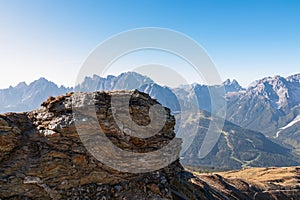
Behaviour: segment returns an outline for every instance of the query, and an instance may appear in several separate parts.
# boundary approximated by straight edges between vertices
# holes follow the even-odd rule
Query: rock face
[[[201,177],[195,176],[191,173],[185,172],[178,159],[161,169],[143,173],[137,173],[121,172],[108,166],[96,159],[85,147],[75,125],[78,119],[73,117],[76,111],[72,110],[72,102],[76,94],[68,94],[64,96],[52,97],[42,103],[42,108],[31,112],[23,113],[8,113],[0,116],[0,199],[121,199],[226,199],[226,194],[204,182]],[[175,120],[169,109],[165,108],[167,118],[163,127],[158,133],[149,138],[140,138],[129,135],[125,130],[118,128],[112,116],[113,110],[110,106],[111,97],[117,94],[131,94],[129,110],[132,118],[139,125],[149,125],[149,111],[151,106],[159,104],[156,100],[151,99],[147,94],[134,91],[129,92],[112,92],[76,93],[77,99],[74,105],[80,108],[81,103],[91,98],[95,104],[87,109],[84,109],[85,116],[79,119],[83,121],[88,121],[91,114],[89,108],[93,108],[96,110],[98,122],[106,136],[115,146],[133,153],[145,153],[157,150],[176,140],[174,130]],[[236,193],[230,194],[228,198],[246,197],[247,192],[240,188]],[[134,164],[125,160],[119,167],[127,167]],[[179,153],[178,149],[173,149],[174,154]],[[117,158],[111,156],[112,160]],[[93,127],[85,127],[89,129]]]
[[[168,178],[183,169],[177,160],[165,168],[153,172],[136,174],[120,172],[105,165],[93,157],[85,148],[76,130],[72,108],[72,94],[55,98],[51,97],[42,104],[43,108],[31,112],[18,114],[12,113],[1,115],[0,120],[0,198],[25,199],[64,199],[68,198],[91,199],[154,199],[171,198],[171,192]],[[173,130],[175,122],[174,117],[170,115],[170,110],[166,109],[168,117],[164,126],[160,132],[149,140],[129,136],[117,129],[117,125],[113,121],[109,102],[111,97],[114,93],[97,92],[78,94],[80,104],[88,94],[93,97],[96,103],[96,110],[99,123],[103,125],[104,132],[114,144],[126,150],[141,152],[153,151],[162,147],[176,136]],[[139,124],[145,124],[149,118],[147,110],[151,105],[158,104],[157,101],[151,99],[148,95],[133,91],[128,93],[132,95],[131,102],[132,118]],[[134,163],[128,163],[124,160],[124,165],[134,165]]]

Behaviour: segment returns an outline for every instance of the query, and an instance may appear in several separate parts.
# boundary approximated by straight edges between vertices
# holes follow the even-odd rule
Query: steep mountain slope
[[[296,117],[290,122],[285,126],[278,129],[275,136],[275,140],[279,142],[283,145],[290,147],[297,155],[300,155],[300,115],[299,115]]]
[[[207,111],[210,112],[212,111],[212,99],[214,96],[214,100],[215,106],[221,108],[223,103],[225,104],[225,96],[224,98],[225,92],[225,87],[217,86],[210,86],[198,84],[191,84],[193,85],[188,85],[183,87],[175,88],[173,90],[181,104],[185,108],[194,108]]]
[[[298,132],[298,120],[300,113],[300,75],[296,74],[285,78],[279,76],[269,77],[259,80],[254,83],[245,91],[227,95],[228,108],[227,113],[227,119],[243,127],[261,132],[280,143],[292,148],[293,148],[296,153],[300,152],[299,148],[300,138]]]
[[[196,115],[190,116],[191,122],[199,121],[198,132],[193,142],[187,151],[182,156],[182,162],[183,164],[209,167],[225,169],[238,169],[242,167],[281,166],[299,165],[296,158],[291,154],[289,150],[269,140],[261,133],[242,128],[226,120],[223,129],[218,131],[222,134],[211,152],[205,158],[199,158],[198,154],[212,118],[210,114],[204,111],[203,111]],[[186,132],[190,132],[190,123],[186,122],[180,125],[186,128]]]
[[[163,87],[157,84],[153,83],[149,84],[145,84],[138,88],[139,91],[144,92],[148,94],[153,98],[157,99],[161,104],[171,109],[171,111],[176,112],[180,111],[180,105],[178,100],[176,96],[172,91],[171,89],[167,87]]]
[[[233,95],[227,95],[228,105],[228,119],[244,127],[260,131],[270,136],[274,136],[275,132],[274,130],[278,129],[288,124],[291,120],[297,116],[298,108],[300,104],[300,84],[297,78],[300,76],[295,75],[286,79],[279,76],[265,78],[258,81],[247,89],[245,92],[240,92]]]

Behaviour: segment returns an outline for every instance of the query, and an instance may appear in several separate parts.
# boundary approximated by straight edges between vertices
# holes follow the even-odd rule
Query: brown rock
[[[152,192],[161,196],[162,196],[162,194],[159,188],[156,184],[152,183],[150,184],[147,185],[147,186]]]
[[[150,186],[150,192],[146,193],[140,188],[148,178],[158,185],[157,175],[151,173],[135,174],[120,172],[105,165],[93,157],[87,150],[77,132],[71,110],[72,93],[64,96],[52,97],[42,103],[43,108],[27,113],[18,114],[10,113],[0,117],[0,199],[12,198],[16,195],[22,199],[30,198],[34,199],[81,198],[100,199],[122,198],[131,199],[167,198],[168,194],[157,196],[155,186]],[[81,107],[84,100],[87,105],[96,103],[97,115],[103,131],[111,141],[120,148],[138,152],[152,151],[154,140],[157,148],[163,147],[170,138],[159,134],[148,140],[124,135],[113,119],[112,113],[109,109],[110,99],[114,93],[97,92],[95,93],[80,93],[77,105]],[[148,118],[147,107],[158,103],[145,94],[132,91],[127,93],[133,95],[134,108],[130,108],[133,118],[140,124],[146,123]],[[167,176],[178,169],[178,160],[176,164],[166,167],[160,176]],[[169,117],[169,121],[166,125],[166,134],[173,131],[173,126],[169,126],[174,118]],[[88,109],[84,109],[85,116],[81,120],[87,120],[93,113]],[[124,160],[123,167],[136,164]],[[115,188],[122,188],[119,193],[115,194]],[[91,126],[87,125],[85,130],[93,130]],[[162,187],[169,188],[167,181]],[[119,187],[113,187],[116,183]],[[93,134],[97,134],[96,129]]]
[[[76,155],[72,157],[72,161],[75,165],[79,165],[83,167],[87,165],[88,163],[85,156],[81,155]]]
[[[57,158],[61,158],[65,159],[69,157],[65,154],[61,152],[56,151],[52,151],[50,152],[49,152],[47,156]]]

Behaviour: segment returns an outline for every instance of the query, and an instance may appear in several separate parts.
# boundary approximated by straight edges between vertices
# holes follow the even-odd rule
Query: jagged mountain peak
[[[291,82],[299,83],[300,85],[300,73],[296,74],[295,74],[287,77],[286,79]]]
[[[227,78],[229,79],[226,79],[223,83],[223,85],[230,85],[234,83],[234,84],[238,83],[234,78],[231,82],[231,79]]]
[[[23,88],[29,86],[25,83],[27,82],[20,82],[20,84],[19,82],[15,88],[19,88],[17,89]]]
[[[271,85],[274,89],[283,86],[284,86],[289,83],[288,82],[285,78],[278,75],[272,77],[271,76],[260,79],[255,81],[251,84],[250,85],[248,89],[249,90],[256,88],[260,88],[264,86]]]
[[[226,93],[231,92],[240,92],[238,91],[246,90],[238,83],[239,82],[234,79],[232,81],[229,79],[228,79],[224,81],[222,85],[224,86]]]
[[[58,90],[61,88],[67,89],[63,86],[59,87],[58,85],[53,82],[48,80],[48,79],[42,77],[32,82],[28,85],[22,85],[25,86],[24,89],[33,91],[34,90],[40,91],[45,90],[44,92],[47,93],[52,90],[56,92]],[[46,91],[47,90],[49,91]]]
[[[263,78],[251,84],[247,89],[246,95],[250,97],[254,95],[258,98],[263,99],[270,102],[271,106],[277,109],[286,109],[294,107],[300,103],[300,94],[299,96],[300,89],[300,85],[298,81],[299,75],[294,75],[287,78],[278,75],[276,76]]]
[[[97,75],[93,75],[92,77],[85,77],[85,79],[78,85],[75,88],[76,91],[91,91],[103,90],[108,91],[115,90],[119,90],[123,89],[128,90],[137,89],[141,86],[145,84],[152,83],[154,83],[154,81],[148,77],[137,73],[135,72],[124,72],[117,76],[112,75],[108,75],[105,79]]]
[[[43,83],[54,83],[50,81],[43,77],[40,78],[36,80],[29,84]]]
[[[120,76],[131,76],[129,75],[134,76],[147,77],[147,76],[141,74],[133,71],[127,71],[129,72],[124,72],[119,75]]]

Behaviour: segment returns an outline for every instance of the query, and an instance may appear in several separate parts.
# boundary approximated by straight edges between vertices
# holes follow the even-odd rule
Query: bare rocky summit
[[[163,168],[149,172],[139,173],[121,172],[110,167],[96,159],[83,145],[83,140],[93,143],[89,137],[80,137],[77,131],[81,124],[75,120],[89,121],[92,117],[92,110],[96,111],[96,116],[100,126],[106,136],[115,146],[132,153],[146,153],[156,151],[176,140],[175,144],[180,144],[180,140],[176,138],[174,133],[175,119],[170,113],[169,109],[165,108],[167,117],[163,127],[158,133],[148,138],[141,138],[130,135],[116,124],[110,104],[112,96],[122,94],[131,94],[129,109],[131,117],[137,124],[145,126],[150,123],[149,111],[152,106],[160,104],[155,100],[151,99],[149,95],[136,91],[102,92],[70,93],[56,98],[52,97],[42,103],[42,108],[27,113],[7,113],[0,116],[0,199],[129,199],[252,199],[246,196],[252,191],[260,192],[260,187],[241,187],[245,182],[228,182],[218,181],[219,186],[214,185],[214,178],[223,179],[215,175],[205,178],[184,170],[178,159]],[[124,158],[124,162],[119,164],[119,168],[137,165]],[[161,160],[167,159],[169,155],[175,155],[180,152],[175,147],[171,152],[167,150],[165,158]],[[92,127],[82,125],[82,129],[86,128],[90,134],[97,134]],[[145,166],[136,167],[157,167],[158,163],[145,162]],[[73,117],[80,112],[81,111],[85,114],[79,118]],[[80,110],[82,104],[90,105]],[[299,190],[295,189],[294,195],[299,195]],[[71,109],[75,106],[80,109]],[[221,186],[227,189],[222,191]],[[111,156],[111,160],[117,158]]]

